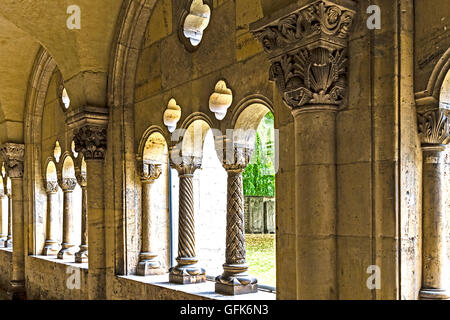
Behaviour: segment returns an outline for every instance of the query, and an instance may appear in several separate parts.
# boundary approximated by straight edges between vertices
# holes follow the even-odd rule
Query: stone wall
[[[83,265],[58,261],[56,258],[48,258],[29,256],[26,259],[26,279],[27,299],[36,300],[88,300],[87,292],[88,288],[87,283],[88,272],[87,268],[87,264]]]
[[[275,233],[275,198],[245,196],[245,211],[246,233]]]
[[[8,288],[9,288],[9,284],[11,279],[12,267],[12,251],[8,249],[2,249],[4,248],[0,249],[0,291],[2,291],[5,293]]]

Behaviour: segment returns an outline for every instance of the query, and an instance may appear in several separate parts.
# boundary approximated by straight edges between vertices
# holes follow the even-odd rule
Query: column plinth
[[[163,274],[164,272],[161,267],[161,264],[158,253],[156,251],[155,244],[156,240],[155,235],[156,231],[155,218],[151,213],[151,188],[153,184],[161,175],[161,164],[154,164],[144,163],[141,171],[142,193],[142,218],[141,222],[142,236],[142,246],[139,258],[139,262],[137,268],[137,274],[141,276],[145,276]]]
[[[201,158],[197,157],[182,156],[176,159],[176,164],[172,162],[170,163],[178,171],[180,183],[179,200],[179,226],[178,249],[177,265],[170,270],[169,278],[169,282],[173,283],[184,284],[206,282],[206,273],[204,269],[198,265],[198,260],[196,256],[195,243],[194,203],[193,188],[193,176],[195,171],[201,167]],[[171,162],[174,159],[171,155]]]
[[[47,181],[46,185],[47,201],[47,210],[46,233],[46,239],[43,251],[43,256],[56,256],[60,249],[60,244],[56,239],[57,217],[57,211],[55,210],[55,206],[57,203],[57,193],[58,185],[56,181]]]
[[[75,178],[65,178],[60,181],[60,186],[63,191],[63,241],[61,245],[61,250],[58,252],[57,257],[59,259],[64,259],[73,258],[75,253],[76,249],[73,243],[72,228],[73,230],[73,215],[72,206],[73,190],[75,189],[77,182]]]
[[[248,265],[246,261],[245,230],[244,199],[242,174],[249,162],[254,148],[239,147],[227,144],[224,154],[224,161],[223,165],[228,174],[227,185],[227,218],[226,241],[226,262],[223,266],[223,273],[216,278],[215,291],[217,293],[228,295],[235,295],[253,293],[258,291],[257,279],[248,274]],[[230,157],[230,151],[233,153]]]

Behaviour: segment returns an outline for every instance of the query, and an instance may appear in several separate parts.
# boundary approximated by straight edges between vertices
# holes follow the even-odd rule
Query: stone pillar
[[[56,256],[60,248],[59,242],[56,239],[56,234],[58,226],[58,211],[55,209],[58,204],[58,198],[57,194],[58,188],[58,183],[55,181],[46,181],[47,205],[47,210],[46,233],[46,239],[43,251],[43,256]]]
[[[337,254],[336,223],[336,114],[344,98],[346,87],[346,48],[348,44],[348,33],[355,12],[330,1],[317,0],[301,8],[291,5],[270,16],[252,24],[251,28],[256,38],[260,40],[271,63],[270,80],[275,81],[285,104],[291,109],[294,119],[295,137],[296,217],[297,241],[297,299],[337,299],[337,269],[336,258]]]
[[[0,150],[4,163],[5,168],[7,175],[11,180],[11,190],[9,206],[9,221],[12,221],[12,228],[8,233],[14,235],[12,242],[13,249],[12,260],[12,274],[9,292],[13,299],[25,299],[26,295],[25,282],[25,266],[24,237],[25,233],[24,224],[23,195],[24,153],[25,149],[23,144],[6,143]]]
[[[448,275],[446,271],[447,265],[447,239],[448,231],[446,228],[446,202],[448,195],[448,191],[446,187],[446,180],[450,178],[445,173],[445,157],[446,145],[450,140],[448,110],[437,108],[429,108],[425,107],[418,107],[418,117],[419,133],[422,142],[423,158],[423,223],[422,230],[423,234],[422,253],[423,257],[422,262],[422,286],[420,292],[420,299],[426,299],[437,300],[450,299],[450,292],[448,288]]]
[[[3,221],[5,220],[4,217],[6,216],[8,221],[9,220],[8,213],[3,211],[3,200],[8,197],[6,195],[3,188],[1,191],[0,189],[0,247],[5,247],[6,241],[7,243],[7,232],[8,232],[7,228],[8,222],[6,225],[6,229]]]
[[[80,185],[82,192],[82,211],[81,232],[81,236],[80,249],[75,255],[75,263],[88,263],[88,230],[87,221],[88,211],[87,206],[88,208],[87,197],[87,181],[85,172],[81,172],[76,174],[78,183]]]
[[[194,203],[193,186],[193,176],[195,171],[201,167],[201,157],[187,156],[174,157],[173,149],[171,152],[171,166],[178,171],[180,183],[179,198],[179,226],[178,249],[177,266],[170,269],[169,280],[171,283],[186,284],[204,282],[206,281],[206,274],[205,270],[197,265],[198,261],[196,256],[195,243]]]
[[[77,184],[76,178],[63,178],[58,182],[63,192],[63,239],[60,252],[58,252],[57,257],[59,259],[67,259],[73,257],[75,252],[75,248],[73,242],[73,206],[72,202],[73,196],[73,192]]]
[[[155,247],[156,237],[155,238],[157,226],[155,222],[155,218],[151,213],[151,188],[153,184],[160,176],[162,172],[160,164],[143,163],[141,166],[141,175],[140,175],[142,186],[142,206],[141,229],[142,230],[141,237],[142,246],[141,247],[141,251],[139,257],[139,263],[137,267],[137,274],[143,276],[160,274],[164,273],[161,267],[161,263],[159,259],[157,251]]]
[[[257,279],[248,275],[248,265],[246,261],[245,224],[243,181],[242,173],[247,166],[251,158],[254,149],[243,146],[238,146],[235,144],[227,144],[224,153],[223,165],[228,174],[227,187],[227,218],[226,241],[226,261],[223,267],[224,271],[222,275],[216,278],[215,292],[220,294],[233,295],[244,294],[257,292]]]
[[[83,153],[86,164],[87,196],[87,201],[89,245],[89,253],[88,266],[89,270],[88,283],[88,297],[92,300],[101,300],[106,299],[106,260],[105,249],[106,245],[105,238],[104,179],[104,161],[107,144],[107,131],[104,126],[92,125],[86,125],[74,131],[75,151]]]

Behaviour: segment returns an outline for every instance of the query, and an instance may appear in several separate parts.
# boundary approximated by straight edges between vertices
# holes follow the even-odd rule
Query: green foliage
[[[269,112],[263,119],[257,130],[256,139],[256,147],[250,163],[247,167],[243,174],[244,195],[249,196],[258,196],[275,197],[275,172],[273,163],[274,129],[274,119],[273,114]]]

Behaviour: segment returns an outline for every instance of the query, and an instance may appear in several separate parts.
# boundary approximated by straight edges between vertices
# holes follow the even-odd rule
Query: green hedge
[[[250,163],[247,167],[243,174],[244,191],[244,195],[249,196],[256,196],[275,197],[275,170],[272,162],[274,153],[273,149],[274,143],[274,119],[273,114],[269,112],[263,119],[257,130],[256,143],[256,147]]]

